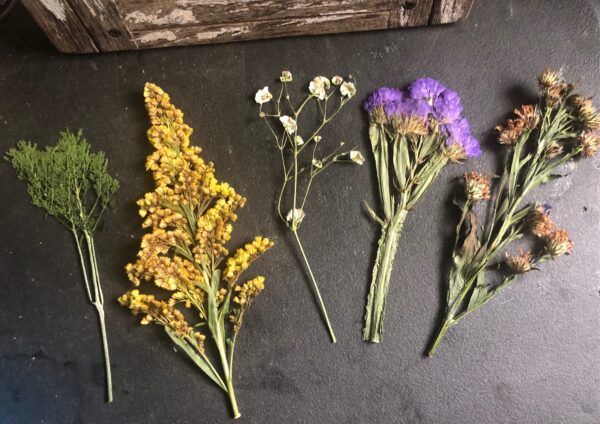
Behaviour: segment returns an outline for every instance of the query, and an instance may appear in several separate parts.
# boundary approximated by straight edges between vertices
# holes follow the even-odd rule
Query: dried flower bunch
[[[152,323],[161,325],[176,345],[182,349],[206,375],[228,394],[235,419],[240,416],[232,383],[233,358],[236,339],[242,324],[244,315],[256,296],[264,289],[264,277],[258,276],[241,284],[240,277],[250,264],[273,245],[269,239],[258,237],[231,255],[225,246],[231,235],[233,222],[237,219],[236,209],[244,206],[246,200],[225,182],[220,182],[215,178],[213,164],[205,161],[199,156],[201,148],[190,145],[191,128],[183,122],[183,113],[171,104],[169,96],[158,86],[147,82],[144,91],[145,103],[152,125],[148,132],[148,139],[156,150],[147,158],[146,168],[153,173],[156,189],[138,201],[140,215],[144,220],[142,227],[151,229],[143,238],[136,263],[126,265],[127,276],[136,287],[143,281],[153,281],[156,286],[171,293],[167,299],[161,300],[135,289],[121,296],[118,301],[136,314],[142,314],[142,325]],[[206,335],[211,336],[219,356],[223,374],[219,373],[205,351]],[[181,311],[181,307],[192,310],[197,323],[192,325]]]
[[[103,215],[120,183],[109,174],[107,168],[108,162],[103,152],[91,153],[90,146],[80,132],[73,133],[68,130],[60,134],[56,145],[39,150],[36,145],[26,141],[20,141],[15,148],[10,149],[5,156],[17,172],[18,178],[27,182],[29,194],[34,205],[46,211],[72,233],[80,260],[88,300],[96,309],[99,319],[104,354],[108,402],[112,402],[113,396],[110,360],[105,321],[104,302],[93,235],[99,230]]]
[[[377,171],[380,199],[383,209],[383,216],[379,216],[367,205],[370,214],[381,225],[381,234],[366,309],[363,340],[378,343],[382,337],[384,311],[393,262],[404,223],[408,212],[414,208],[445,165],[451,162],[459,162],[469,157],[479,156],[481,152],[478,141],[472,136],[468,121],[461,116],[463,108],[459,95],[432,78],[423,78],[415,81],[406,91],[384,87],[372,92],[363,105],[368,112],[370,119],[369,134]]]
[[[499,133],[498,142],[507,148],[506,161],[501,177],[491,190],[489,177],[473,172],[464,175],[465,185],[464,200],[460,201],[462,213],[457,229],[452,268],[450,272],[445,318],[428,355],[433,355],[447,331],[465,317],[486,303],[516,280],[517,276],[528,272],[543,262],[572,252],[573,244],[565,230],[557,229],[549,215],[549,206],[538,203],[522,206],[525,196],[539,186],[560,176],[553,173],[558,167],[579,156],[586,158],[595,155],[600,145],[600,139],[596,132],[600,127],[600,117],[589,98],[573,93],[574,84],[565,82],[558,71],[544,70],[539,77],[540,100],[538,105],[525,105],[515,109],[515,118],[509,119],[505,125],[496,127]],[[534,250],[522,248],[516,253],[510,253],[509,243],[527,236],[534,238]],[[491,199],[485,211],[488,218],[482,227],[473,208],[476,204]],[[499,281],[492,282],[491,272],[500,273]]]
[[[279,79],[281,87],[275,101],[268,87],[258,90],[254,99],[260,106],[259,117],[264,120],[273,136],[281,157],[283,180],[277,202],[277,209],[279,216],[293,234],[301,253],[321,309],[322,316],[327,326],[331,339],[335,343],[336,339],[317,283],[299,237],[298,230],[305,219],[305,205],[314,180],[334,163],[351,162],[361,165],[365,162],[361,152],[355,149],[343,151],[344,143],[340,143],[334,148],[324,153],[329,143],[321,137],[322,131],[344,107],[356,93],[356,87],[352,79],[345,80],[338,75],[330,79],[323,76],[317,76],[308,85],[309,92],[297,106],[293,104],[289,90],[289,86],[293,79],[292,74],[288,71],[283,71]],[[311,102],[316,106],[320,117],[316,126],[310,130],[300,129],[300,118]],[[270,112],[264,112],[265,105],[273,103]]]

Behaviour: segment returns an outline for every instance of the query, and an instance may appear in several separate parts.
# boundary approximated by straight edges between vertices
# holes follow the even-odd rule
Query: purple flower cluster
[[[431,118],[438,122],[441,130],[447,135],[446,144],[451,145],[455,143],[463,148],[467,157],[473,157],[482,155],[479,143],[472,135],[468,121],[460,116],[463,110],[461,99],[457,93],[447,88],[438,81],[430,78],[422,78],[417,80],[405,91],[393,88],[383,87],[376,90],[369,95],[363,106],[370,114],[376,107],[382,107],[387,117],[400,116],[416,116],[425,119]]]

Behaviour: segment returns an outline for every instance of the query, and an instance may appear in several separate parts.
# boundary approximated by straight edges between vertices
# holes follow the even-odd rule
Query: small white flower
[[[318,135],[314,137],[314,141],[317,143],[319,143],[321,141],[322,137],[319,135]]]
[[[319,169],[320,169],[324,166],[323,165],[322,161],[317,159],[313,159],[312,161],[312,165]]]
[[[284,115],[279,118],[279,119],[287,133],[289,134],[293,134],[295,133],[297,129],[297,125],[296,121],[292,118],[286,115]]]
[[[269,90],[268,86],[266,86],[262,89],[258,90],[255,96],[255,102],[262,105],[263,104],[269,102],[272,98],[273,97]]]
[[[294,139],[295,142],[297,146],[300,146],[304,144],[304,140],[298,135],[296,135]]]
[[[353,97],[356,93],[356,88],[354,83],[350,82],[345,82],[341,85],[340,89],[340,93],[344,96],[345,96],[349,98]]]
[[[330,89],[330,81],[328,78],[321,76],[317,76],[311,81],[309,85],[309,92],[322,101],[326,95],[326,89]]]
[[[351,150],[349,154],[350,160],[351,160],[357,164],[359,165],[363,165],[365,161],[365,160],[363,156],[360,151],[356,150]]]
[[[292,75],[290,71],[285,70],[281,72],[280,81],[283,82],[291,82],[293,79]]]
[[[300,209],[291,209],[288,213],[286,217],[287,222],[291,222],[295,220],[296,223],[299,224],[301,223],[305,216],[304,210]]]
[[[332,83],[337,86],[341,84],[343,81],[342,76],[341,78],[338,74],[331,79],[331,81]]]

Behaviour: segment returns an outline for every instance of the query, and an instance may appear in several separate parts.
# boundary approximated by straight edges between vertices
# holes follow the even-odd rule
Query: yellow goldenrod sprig
[[[233,352],[244,314],[253,300],[264,288],[264,276],[255,277],[242,285],[237,285],[237,280],[253,261],[273,246],[273,241],[259,236],[230,256],[225,244],[230,240],[237,209],[244,206],[246,199],[240,195],[228,184],[217,180],[213,164],[205,161],[199,156],[201,148],[190,145],[191,128],[183,122],[183,113],[171,104],[169,96],[158,86],[147,82],[144,91],[145,103],[152,124],[147,134],[155,150],[146,160],[146,169],[152,172],[157,187],[138,201],[140,215],[144,220],[141,226],[150,230],[142,239],[136,262],[126,265],[127,276],[135,286],[152,281],[159,287],[172,293],[167,300],[161,300],[135,289],[122,295],[118,301],[136,314],[142,315],[141,325],[153,323],[162,326],[176,345],[186,352],[201,370],[229,395],[235,419],[240,416],[232,384]],[[203,348],[208,335],[213,340],[221,362],[222,372],[218,372]],[[178,307],[194,309],[198,322],[192,326]]]

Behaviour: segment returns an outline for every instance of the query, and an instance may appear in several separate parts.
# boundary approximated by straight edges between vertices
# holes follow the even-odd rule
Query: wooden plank
[[[203,0],[157,0],[153,1],[141,0],[119,0],[116,5],[132,31],[142,31],[187,26],[210,25],[221,23],[237,23],[280,20],[286,18],[316,18],[320,16],[394,12],[402,26],[427,25],[433,0],[278,0],[274,1],[254,0],[221,0],[217,1]]]
[[[233,41],[283,37],[286,36],[333,33],[353,31],[365,31],[386,28],[390,20],[390,12],[376,13],[322,16],[315,18],[284,19],[273,21],[260,21],[235,24],[222,24],[206,26],[191,26],[149,31],[138,31],[133,33],[139,48],[150,48],[185,45],[229,42]]]
[[[137,46],[130,32],[126,22],[118,10],[113,0],[68,0],[92,38],[100,51],[110,51],[135,49]]]
[[[22,0],[22,2],[34,19],[43,30],[54,46],[60,51],[64,53],[87,53],[98,52],[98,49],[94,42],[74,11],[66,0]]]
[[[59,50],[66,52],[83,52],[110,51],[170,46],[228,42],[288,36],[362,31],[453,22],[465,18],[474,0],[151,0],[22,0]]]
[[[453,23],[459,21],[466,20],[466,19],[475,0],[435,0],[433,5],[430,23],[434,25]]]
[[[408,0],[406,1],[402,1],[400,6],[396,7],[391,10],[390,21],[388,25],[389,28],[423,26],[428,25],[432,8],[433,0]]]

